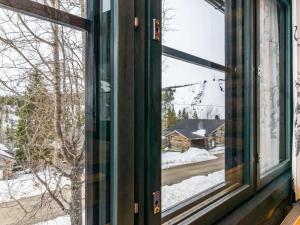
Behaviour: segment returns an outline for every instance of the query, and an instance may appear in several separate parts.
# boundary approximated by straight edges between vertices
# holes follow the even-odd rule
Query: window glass
[[[163,37],[162,78],[161,94],[162,98],[161,107],[161,121],[162,189],[162,208],[166,216],[174,217],[178,208],[187,207],[190,203],[201,202],[202,197],[212,196],[224,188],[234,185],[234,189],[243,183],[243,136],[242,127],[243,115],[242,111],[243,101],[241,92],[242,76],[231,70],[231,66],[236,62],[229,62],[234,59],[235,55],[225,60],[225,56],[231,56],[235,52],[225,52],[225,45],[228,51],[235,49],[235,34],[229,33],[229,28],[226,34],[228,42],[225,43],[225,23],[229,26],[231,17],[231,12],[225,9],[225,5],[232,6],[225,1],[203,1],[193,0],[188,3],[177,0],[172,1],[164,0],[162,9],[163,27]]]
[[[85,108],[85,33],[69,28],[6,10],[0,8],[0,176],[0,224],[72,224],[80,225],[85,223]]]
[[[77,16],[84,17],[85,19],[86,15],[86,0],[30,0],[32,1],[40,3],[57,9],[73,14]]]
[[[260,43],[259,60],[259,74],[258,78],[259,86],[259,131],[260,165],[260,172],[262,176],[271,170],[286,158],[284,140],[284,117],[285,112],[284,95],[284,49],[284,37],[280,34],[284,32],[283,22],[284,16],[282,13],[283,8],[277,1],[267,0],[261,0],[259,4],[260,19],[259,38]]]
[[[225,22],[224,1],[219,1],[191,0],[188,2],[180,0],[163,0],[163,45],[185,52],[216,63],[224,65],[225,63]],[[223,3],[215,3],[217,2],[223,2]]]
[[[202,192],[206,191],[224,182],[225,178],[224,170],[225,166],[225,159],[224,159],[225,147],[225,74],[217,71],[198,66],[168,57],[163,57],[164,64],[169,66],[163,71],[162,78],[162,207],[165,209]]]

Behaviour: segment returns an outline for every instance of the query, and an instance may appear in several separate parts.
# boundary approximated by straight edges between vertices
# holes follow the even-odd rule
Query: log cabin
[[[171,127],[167,129],[164,133],[164,138],[165,142],[163,147],[169,150],[182,151],[187,151],[191,147],[203,149],[210,149],[215,147],[219,145],[224,145],[225,124],[225,120],[211,119],[187,119],[180,121]]]

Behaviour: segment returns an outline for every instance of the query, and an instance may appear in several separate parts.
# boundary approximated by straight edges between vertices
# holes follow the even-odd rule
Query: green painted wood
[[[146,95],[145,84],[145,70],[146,44],[146,2],[143,0],[136,0],[135,3],[135,16],[138,18],[139,26],[135,28],[135,36],[134,69],[135,89],[134,87],[135,95],[135,132],[134,130],[135,139],[135,201],[138,205],[139,212],[135,216],[135,225],[143,225],[145,222],[145,198],[147,193],[145,191],[146,188],[145,183],[145,159],[146,153],[145,142],[146,138],[145,127],[145,120],[146,116],[145,109],[146,105],[144,104]]]
[[[145,121],[146,135],[146,162],[145,166],[146,172],[146,178],[145,183],[146,187],[145,208],[145,225],[157,225],[161,224],[161,213],[154,214],[153,207],[153,193],[161,190],[161,116],[161,63],[162,47],[160,41],[153,40],[153,19],[157,19],[161,21],[161,0],[146,0],[146,7],[147,11],[146,18],[146,41],[147,45],[146,60],[146,76],[145,80],[146,84],[146,96],[145,100],[146,106],[146,117]]]
[[[266,185],[271,182],[277,177],[291,167],[292,138],[293,122],[293,98],[292,93],[293,88],[292,69],[292,41],[292,4],[291,0],[278,0],[285,8],[285,18],[286,16],[285,25],[285,40],[285,81],[284,85],[285,93],[285,114],[284,123],[285,127],[284,134],[284,142],[283,147],[287,158],[271,171],[264,177],[260,179],[260,165],[258,160],[257,163],[257,190],[262,189]],[[259,144],[259,139],[257,139],[256,143],[256,149],[258,156],[260,152],[258,142]],[[257,43],[256,48],[257,50],[259,47],[259,43]],[[258,121],[255,125],[258,127]],[[256,22],[257,27],[260,25]],[[259,11],[257,7],[256,6],[256,10]],[[258,102],[257,105],[258,108]]]
[[[250,199],[241,205],[229,215],[220,220],[217,224],[222,225],[256,225],[263,224],[269,220],[269,224],[280,224],[282,220],[282,217],[280,217],[275,221],[273,220],[274,223],[270,223],[275,213],[276,209],[282,209],[289,204],[289,201],[284,201],[290,198],[291,192],[291,172],[287,171],[272,182],[268,185],[260,192],[254,197]]]
[[[134,224],[134,53],[134,0],[114,0],[112,3],[112,9],[113,19],[112,24],[113,28],[112,45],[113,58],[112,62],[113,86],[113,112],[112,110],[113,126],[112,135],[114,139],[113,141],[112,166],[112,178],[113,183],[112,192],[112,219],[111,223],[115,225]]]

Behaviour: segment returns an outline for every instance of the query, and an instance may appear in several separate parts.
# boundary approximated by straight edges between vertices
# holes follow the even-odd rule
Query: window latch
[[[155,215],[160,213],[161,209],[161,195],[160,191],[155,191],[157,192],[153,192],[153,214]]]

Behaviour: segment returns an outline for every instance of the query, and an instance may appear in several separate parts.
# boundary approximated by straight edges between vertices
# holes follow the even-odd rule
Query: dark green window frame
[[[256,176],[257,178],[256,184],[258,190],[263,188],[277,177],[283,173],[291,167],[292,136],[293,117],[292,84],[292,19],[291,0],[276,0],[280,6],[282,10],[279,21],[280,27],[285,30],[280,32],[280,39],[284,41],[280,45],[281,52],[280,59],[280,63],[284,65],[280,72],[281,73],[280,77],[281,77],[280,83],[281,93],[280,98],[283,99],[283,107],[282,112],[284,117],[281,121],[281,125],[285,128],[280,132],[281,137],[280,152],[281,154],[285,154],[286,159],[280,163],[261,178],[260,169],[260,158],[259,137],[257,134],[256,148],[257,154],[256,152],[257,172]],[[256,24],[257,35],[256,54],[259,54],[259,30],[259,10],[258,6],[260,0],[256,0],[257,5]],[[255,121],[257,121],[255,129],[259,129],[258,116]],[[258,77],[256,80],[258,86]],[[258,94],[256,92],[256,97]],[[258,91],[258,87],[256,90]]]
[[[258,154],[256,132],[256,113],[256,68],[256,55],[257,49],[256,32],[257,26],[256,22],[257,12],[257,6],[255,1],[246,0],[238,2],[234,11],[236,17],[242,18],[242,23],[235,24],[234,30],[241,36],[236,48],[239,53],[237,56],[237,73],[243,76],[241,84],[243,92],[239,94],[242,96],[243,108],[241,111],[243,116],[243,129],[240,137],[243,143],[243,154],[242,159],[244,163],[244,185],[234,190],[220,195],[216,194],[214,201],[210,204],[201,204],[201,200],[207,200],[210,196],[199,197],[194,201],[189,202],[179,211],[175,211],[168,213],[163,213],[162,221],[187,224],[210,224],[214,223],[236,207],[252,196],[260,189],[281,175],[290,168],[290,154],[287,153],[288,160],[283,163],[270,175],[260,180],[258,174]],[[160,80],[158,74],[160,74],[160,62],[161,52],[164,51],[169,54],[173,50],[162,46],[157,42],[152,40],[151,32],[153,28],[150,22],[145,23],[149,25],[143,36],[147,42],[142,44],[136,43],[136,50],[146,46],[146,56],[145,61],[140,59],[136,61],[145,63],[145,71],[141,69],[136,70],[136,76],[137,86],[146,88],[146,92],[141,91],[140,88],[135,88],[141,92],[136,92],[136,103],[144,100],[145,106],[143,109],[143,123],[147,129],[143,135],[139,132],[138,137],[143,136],[146,149],[145,155],[142,156],[146,163],[139,167],[139,163],[136,164],[136,168],[143,170],[142,174],[146,174],[146,177],[142,179],[143,185],[137,178],[136,183],[136,187],[142,184],[145,188],[144,195],[139,192],[136,196],[137,201],[142,201],[141,205],[146,208],[141,214],[145,219],[137,215],[138,224],[161,224],[161,215],[153,215],[151,194],[155,191],[160,190],[160,151],[154,151],[154,149],[159,149],[160,137],[160,127],[159,123],[155,122],[160,116],[160,111],[159,106],[156,101],[160,98]],[[287,92],[287,97],[291,96],[292,85],[291,74],[291,1],[284,0],[283,3],[286,9],[286,30],[285,43],[287,47],[286,54],[286,69],[289,75],[285,83]],[[287,131],[285,135],[287,152],[291,150],[292,108],[292,101],[289,97],[285,104],[287,114],[286,121]],[[145,2],[148,7],[146,11],[147,18],[149,21],[153,18],[160,18],[160,0]],[[143,71],[147,75],[143,78],[139,77]],[[206,65],[212,68],[219,65]],[[136,146],[141,146],[141,143],[136,142]],[[137,51],[136,58],[141,56]],[[196,63],[205,64],[203,61]],[[136,125],[139,131],[141,127]],[[239,123],[242,121],[235,121]]]
[[[154,215],[152,211],[152,193],[161,189],[160,176],[160,151],[155,150],[160,148],[160,131],[161,127],[159,121],[161,117],[160,112],[160,92],[161,54],[163,50],[167,54],[175,53],[176,57],[184,57],[181,53],[160,45],[160,42],[152,40],[151,32],[153,28],[150,21],[145,34],[147,51],[146,64],[146,75],[145,80],[135,77],[144,83],[136,83],[137,86],[146,86],[146,92],[137,92],[136,96],[144,95],[144,124],[146,128],[145,137],[146,154],[144,156],[145,162],[144,167],[137,163],[136,169],[142,168],[146,176],[143,180],[145,187],[145,195],[138,194],[137,199],[144,199],[142,205],[145,205],[145,211],[141,214],[147,216],[144,221],[137,215],[138,221],[142,221],[142,224],[161,224],[161,214]],[[236,189],[223,191],[217,190],[210,195],[199,195],[173,210],[163,214],[162,222],[171,222],[175,223],[180,222],[184,224],[196,223],[201,221],[201,224],[211,224],[231,210],[254,193],[254,189],[253,176],[249,174],[254,168],[250,161],[253,160],[252,155],[253,147],[250,143],[250,120],[249,110],[238,111],[243,119],[243,130],[235,130],[236,134],[230,134],[238,137],[238,143],[243,139],[242,153],[240,160],[244,161],[244,184],[240,187]],[[245,107],[250,109],[250,89],[242,88],[250,84],[249,79],[252,75],[251,65],[253,53],[250,49],[251,41],[245,33],[251,33],[252,25],[251,20],[254,18],[251,10],[253,6],[251,1],[237,1],[229,7],[234,18],[229,25],[237,38],[239,49],[229,45],[231,51],[236,51],[237,55],[234,59],[230,58],[230,63],[238,66],[231,66],[236,68],[236,73],[243,78],[238,82],[240,92],[238,94],[241,102]],[[153,18],[160,19],[160,14],[161,10],[160,1],[150,1],[147,12],[149,21]],[[218,65],[208,64],[198,60],[196,63],[219,70],[224,70]],[[210,204],[203,205],[203,200],[208,200],[212,196]],[[238,127],[239,121],[234,123],[230,123],[232,127]],[[136,53],[137,62],[141,62],[140,55]],[[137,44],[137,49],[142,49],[143,43]],[[237,109],[239,104],[229,106]],[[192,61],[191,57],[187,56],[185,60]],[[136,97],[136,102],[141,101],[140,97]],[[237,19],[241,19],[242,23],[236,23]],[[243,53],[243,49],[249,49],[248,52]],[[233,149],[227,154],[234,154]],[[142,181],[135,181],[140,185]],[[140,132],[142,128],[137,128]],[[140,146],[140,142],[135,144]]]

